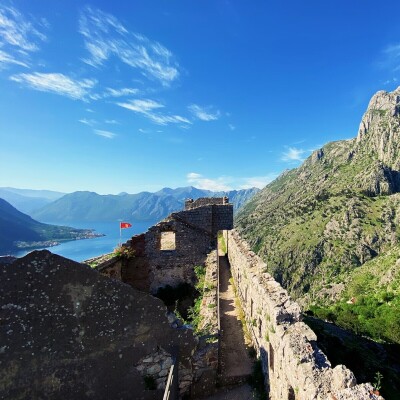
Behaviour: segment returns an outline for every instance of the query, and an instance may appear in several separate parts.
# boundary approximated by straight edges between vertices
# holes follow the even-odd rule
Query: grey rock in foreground
[[[148,294],[140,292],[118,281],[102,276],[91,268],[45,251],[35,251],[10,265],[0,265],[0,316],[2,323],[0,327],[0,399],[153,399],[162,398],[163,390],[146,390],[143,372],[148,370],[140,364],[145,360],[152,362],[152,369],[160,375],[160,379],[154,379],[158,387],[162,389],[166,369],[170,364],[170,355],[180,346],[180,367],[190,369],[190,355],[194,347],[194,340],[190,331],[173,329],[169,326],[165,307],[161,301]],[[163,357],[153,358],[155,354],[167,355]],[[159,358],[160,372],[155,364]]]

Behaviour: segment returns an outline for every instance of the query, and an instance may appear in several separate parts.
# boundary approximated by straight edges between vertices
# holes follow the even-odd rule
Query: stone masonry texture
[[[116,266],[116,262],[98,267],[103,274],[114,277],[121,277],[122,281],[128,283],[135,288],[155,294],[159,288],[169,285],[175,287],[182,283],[193,284],[195,280],[194,267],[204,264],[209,253],[217,248],[217,232],[223,230],[233,229],[233,205],[229,204],[227,198],[202,198],[195,201],[187,201],[185,210],[172,214],[162,221],[151,227],[143,234],[135,236],[124,245],[129,247],[135,252],[135,257]],[[173,232],[175,237],[175,250],[161,250],[161,243],[162,233]]]
[[[343,365],[339,365],[333,368],[323,352],[318,348],[316,335],[308,326],[301,321],[301,311],[299,305],[290,299],[286,291],[266,271],[266,265],[251,249],[235,230],[224,233],[228,249],[228,255],[234,280],[246,318],[247,325],[254,345],[261,360],[271,400],[337,400],[342,399],[350,400],[383,399],[372,393],[373,386],[369,383],[357,385],[353,373]]]

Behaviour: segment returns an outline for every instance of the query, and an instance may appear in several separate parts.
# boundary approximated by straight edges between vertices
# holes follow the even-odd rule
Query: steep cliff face
[[[381,91],[374,95],[362,119],[356,139],[329,143],[312,154],[299,168],[285,172],[252,199],[239,213],[236,219],[237,228],[266,262],[269,270],[288,290],[304,304],[337,299],[344,288],[350,272],[367,261],[384,252],[399,241],[400,229],[400,118],[400,87],[391,93]]]
[[[362,148],[365,143],[371,148],[370,149],[376,152],[380,160],[393,168],[398,170],[400,167],[400,160],[399,156],[400,144],[398,136],[399,132],[400,98],[400,87],[394,91],[389,93],[384,91],[380,91],[375,94],[370,101],[368,108],[361,121],[357,137],[357,145]]]
[[[366,187],[374,194],[390,194],[400,191],[399,168],[400,170],[400,142],[399,138],[400,130],[400,87],[391,93],[380,91],[373,96],[361,121],[354,149],[354,154],[356,159],[361,159],[365,158],[373,161],[365,176],[361,180]]]

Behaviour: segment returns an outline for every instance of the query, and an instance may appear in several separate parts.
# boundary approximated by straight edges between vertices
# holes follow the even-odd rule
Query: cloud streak
[[[393,73],[397,74],[400,70],[400,43],[395,43],[397,44],[391,44],[387,46],[383,49],[383,53],[384,57],[383,61],[380,63],[382,67],[389,70]],[[383,84],[392,83],[390,80],[393,80],[393,82],[396,82],[396,76],[395,78],[391,78],[388,82]]]
[[[194,172],[192,172],[187,174],[186,178],[188,183],[200,189],[215,191],[226,191],[242,189],[249,189],[255,187],[261,189],[276,178],[278,175],[274,173],[269,174],[265,176],[245,177],[237,177],[223,176],[215,178],[209,178],[205,177],[201,174]]]
[[[85,46],[89,53],[89,57],[82,61],[95,67],[101,67],[110,57],[114,56],[124,63],[137,70],[143,75],[150,79],[157,79],[164,87],[169,85],[179,77],[179,66],[171,52],[158,42],[149,39],[143,35],[136,33],[130,32],[112,15],[95,8],[89,7],[85,7],[80,16],[79,23],[79,31],[84,38]]]
[[[192,104],[188,106],[189,111],[198,119],[202,120],[203,121],[212,121],[217,120],[220,116],[220,112],[219,110],[213,111],[211,106],[206,107],[202,107],[196,104]]]
[[[29,65],[27,61],[29,53],[39,50],[39,43],[45,41],[47,37],[38,29],[41,28],[48,23],[44,20],[36,23],[30,21],[15,8],[0,5],[0,47],[2,47],[0,58],[0,64],[14,64],[26,67]]]
[[[111,88],[107,88],[104,94],[104,96],[111,97],[121,97],[139,93],[139,90],[135,88],[123,88],[117,89]]]
[[[287,161],[291,162],[296,161],[300,161],[300,162],[304,161],[304,157],[303,156],[306,152],[305,150],[294,147],[289,147],[287,151],[283,153],[281,158],[283,161]]]
[[[31,74],[23,73],[10,76],[10,80],[20,83],[35,90],[54,93],[60,95],[68,97],[75,100],[86,100],[90,90],[94,87],[97,82],[91,79],[86,79],[79,81],[60,73],[42,73],[36,72]]]
[[[98,129],[94,130],[94,133],[99,136],[109,139],[113,139],[116,135],[115,133],[109,131],[103,130],[96,130]]]
[[[193,185],[197,188],[202,189],[214,191],[227,191],[232,190],[232,187],[227,184],[224,177],[221,177],[213,179],[207,178],[195,172],[187,173],[187,180],[189,184]]]
[[[81,123],[89,126],[93,126],[97,124],[97,121],[93,119],[89,119],[83,118],[79,120],[80,123],[81,121]]]
[[[24,67],[28,68],[28,64],[15,58],[11,55],[1,50],[0,51],[0,65],[11,64],[19,65]]]
[[[122,88],[118,89],[110,88],[106,88],[104,92],[102,93],[95,93],[90,95],[91,100],[97,100],[109,98],[115,98],[133,95],[134,94],[138,94],[139,90],[135,88]]]
[[[164,105],[160,103],[150,99],[135,99],[127,102],[121,102],[115,103],[119,106],[144,116],[153,122],[159,125],[166,125],[171,123],[192,124],[187,118],[177,115],[166,115],[156,111],[164,108]]]
[[[239,186],[239,189],[249,189],[255,187],[261,189],[274,180],[274,179],[279,175],[275,173],[271,173],[265,176],[257,176],[253,177],[243,178],[242,181]]]

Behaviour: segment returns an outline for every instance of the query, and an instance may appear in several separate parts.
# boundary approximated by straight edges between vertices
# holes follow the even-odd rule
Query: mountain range
[[[65,193],[46,190],[40,190],[20,189],[9,187],[0,187],[0,198],[5,200],[11,204],[20,211],[29,215],[33,210],[38,209],[62,197]]]
[[[27,215],[19,211],[3,199],[0,198],[0,254],[9,253],[21,249],[38,247],[51,246],[63,241],[96,237],[102,235],[94,234],[91,230],[70,228],[70,227],[45,224],[38,222]]]
[[[400,259],[400,88],[392,92],[380,91],[373,96],[363,117],[356,138],[329,143],[316,151],[298,168],[285,172],[252,198],[239,212],[236,218],[236,226],[252,247],[266,262],[267,268],[282,285],[305,307],[329,316],[331,320],[341,321],[342,326],[354,329],[378,339],[383,339],[400,343],[400,272],[398,266]]]
[[[115,221],[119,219],[124,219],[130,221],[150,221],[161,220],[173,212],[183,209],[185,199],[189,198],[229,196],[229,200],[234,206],[234,210],[238,209],[256,193],[260,190],[256,188],[223,192],[215,192],[189,187],[176,188],[178,189],[165,188],[155,193],[143,192],[137,194],[101,195],[93,192],[83,191],[68,194],[30,213],[35,219],[46,222],[97,221]]]

